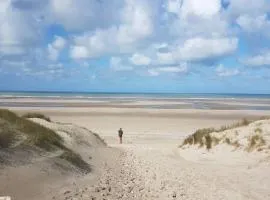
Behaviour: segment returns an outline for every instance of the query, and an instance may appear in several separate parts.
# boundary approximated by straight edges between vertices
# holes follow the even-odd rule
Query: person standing
[[[120,140],[120,144],[122,144],[123,131],[121,127],[118,132],[118,135]]]

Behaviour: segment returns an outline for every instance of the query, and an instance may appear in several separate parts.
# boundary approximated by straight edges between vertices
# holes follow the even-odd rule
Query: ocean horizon
[[[125,97],[152,98],[259,98],[259,99],[263,98],[270,99],[270,94],[259,94],[237,93],[173,93],[151,92],[88,92],[82,91],[84,92],[62,91],[0,91],[0,97],[41,97],[64,98],[74,98],[109,97]]]

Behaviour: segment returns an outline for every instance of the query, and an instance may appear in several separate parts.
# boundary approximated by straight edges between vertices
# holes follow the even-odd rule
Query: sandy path
[[[247,165],[246,167],[205,164],[200,164],[184,160],[179,154],[178,149],[173,149],[168,146],[153,145],[133,144],[126,144],[122,145],[113,145],[122,151],[120,155],[113,157],[114,161],[110,163],[104,163],[103,168],[104,172],[96,184],[89,187],[73,193],[69,193],[65,194],[63,199],[95,199],[112,200],[116,199],[133,200],[151,200],[184,199],[188,200],[199,199],[211,200],[240,199],[250,200],[269,199],[270,195],[269,188],[269,183],[270,175],[266,173],[257,173],[267,171],[267,169],[250,169]]]

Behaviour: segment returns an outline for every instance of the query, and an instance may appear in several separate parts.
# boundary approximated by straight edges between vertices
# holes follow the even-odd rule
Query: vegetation
[[[60,158],[65,160],[78,167],[85,172],[86,172],[86,173],[91,171],[89,164],[84,161],[81,157],[81,156],[69,150],[67,151],[65,151],[60,157]]]
[[[208,133],[205,137],[206,145],[206,147],[208,150],[212,148],[212,138]]]
[[[262,133],[262,129],[261,128],[257,128],[253,131],[255,131],[255,133]]]
[[[225,144],[226,142],[229,146],[231,143],[231,142],[229,138],[226,138],[225,140]]]
[[[5,128],[1,127],[2,132],[5,132],[6,137],[14,138],[7,134],[9,133],[3,130],[8,128],[7,127],[13,127],[14,131],[12,132],[19,132],[24,133],[27,137],[27,138],[24,142],[27,144],[36,146],[46,150],[53,150],[55,147],[62,148],[63,150],[64,146],[62,144],[62,138],[57,134],[53,131],[47,128],[33,122],[25,118],[21,117],[20,117],[14,113],[8,110],[2,109],[0,109],[0,119],[6,124]],[[3,138],[1,143],[5,143]]]
[[[89,172],[90,168],[88,164],[77,154],[72,151],[63,145],[63,140],[57,133],[52,130],[31,121],[26,118],[29,118],[25,116],[21,117],[10,111],[5,109],[0,109],[0,148],[10,148],[18,139],[20,135],[24,135],[24,139],[18,145],[22,145],[38,147],[46,151],[50,151],[59,150],[63,151],[63,154],[59,157],[66,160],[79,168],[84,171]],[[44,115],[38,114],[32,114],[26,116],[36,116],[34,117],[41,116],[40,118],[44,118]]]
[[[1,120],[0,123],[0,148],[6,148],[10,147],[15,140],[15,134],[13,129],[5,122]]]
[[[248,148],[247,149],[248,151],[252,151],[255,147],[260,147],[264,145],[266,144],[264,143],[266,143],[264,139],[261,135],[257,134],[255,135],[253,135],[249,140]]]
[[[227,126],[223,126],[220,128],[214,131],[217,132],[223,132],[223,131],[231,129],[240,127],[249,125],[249,124],[253,122],[254,121],[248,120],[244,118],[245,119],[243,119],[240,121],[231,125]]]
[[[200,129],[196,131],[196,132],[189,136],[184,140],[183,145],[190,144],[190,145],[195,144],[200,144],[200,146],[203,146],[204,142],[203,143],[203,138],[211,133],[215,131],[216,130],[212,128],[209,128],[205,129]]]
[[[181,146],[188,145],[186,144],[192,145],[194,145],[199,144],[201,148],[202,147],[205,145],[207,149],[211,149],[214,144],[218,144],[220,141],[221,140],[217,138],[212,136],[211,137],[211,133],[216,132],[221,132],[235,128],[246,126],[253,122],[253,121],[245,119],[242,119],[242,120],[238,122],[228,126],[223,126],[218,129],[212,128],[208,128],[200,129],[196,131],[191,135],[186,138]],[[226,144],[232,145],[236,147],[238,147],[241,145],[237,142],[239,141],[231,142],[229,138],[226,138],[225,141]],[[267,117],[262,117],[264,118],[260,118],[260,120],[266,119],[270,119]],[[256,131],[260,132],[262,130],[257,128],[255,131],[256,133]]]
[[[40,113],[28,113],[26,114],[25,114],[21,117],[26,118],[38,118],[43,119],[49,122],[51,122],[51,119],[48,117]]]

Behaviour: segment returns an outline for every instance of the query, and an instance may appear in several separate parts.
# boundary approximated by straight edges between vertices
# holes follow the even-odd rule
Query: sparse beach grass
[[[44,150],[44,151],[48,151],[52,152],[56,150],[62,150],[63,154],[59,157],[66,160],[75,166],[87,172],[90,172],[90,167],[80,156],[69,149],[64,145],[63,140],[56,132],[41,125],[31,121],[26,118],[29,118],[25,116],[21,117],[10,111],[5,109],[0,109],[0,148],[10,148],[14,142],[18,139],[20,135],[24,135],[25,139],[19,143],[20,145],[33,146],[38,147]],[[27,116],[34,116],[40,118],[45,119],[43,114],[32,114]],[[50,118],[45,117],[46,122],[46,118],[48,119]]]
[[[211,135],[211,133],[217,132],[215,133],[217,133],[236,128],[246,126],[255,121],[244,119],[242,119],[242,120],[238,122],[231,125],[226,126],[222,126],[218,129],[213,128],[209,128],[199,129],[185,139],[180,147],[181,147],[188,144],[190,145],[194,145],[199,144],[200,147],[206,146],[208,150],[212,148],[212,146],[218,144],[221,140],[225,143],[232,146],[236,147],[236,148],[240,146],[239,142],[237,141],[233,141],[229,138],[218,138]],[[252,136],[249,141],[249,145],[247,149],[248,151],[252,151],[252,150],[256,145],[256,147],[261,146],[265,144],[265,140],[263,138],[260,134],[262,133],[262,129],[258,127],[253,131],[257,134],[253,136]],[[269,119],[269,117],[262,117],[258,119],[261,120]],[[235,131],[236,135],[238,135],[238,131]]]

